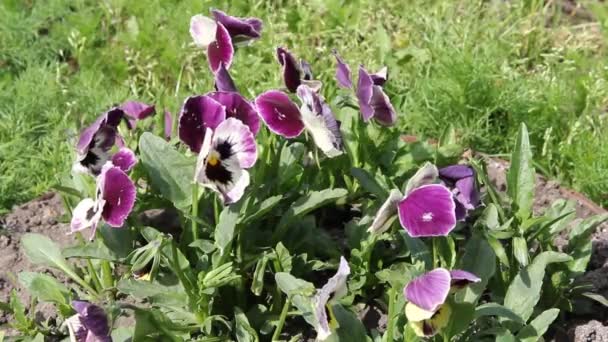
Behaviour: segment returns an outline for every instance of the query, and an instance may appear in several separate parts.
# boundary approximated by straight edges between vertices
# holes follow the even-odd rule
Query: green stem
[[[277,326],[273,334],[271,341],[277,341],[279,338],[281,333],[288,313],[291,303],[289,298],[286,298],[285,302],[282,309]]]
[[[191,299],[192,303],[196,299],[190,288],[190,284],[187,280],[180,266],[178,261],[177,246],[175,241],[171,241],[172,255],[172,262],[175,269],[176,274],[178,278],[182,284],[187,295]]]
[[[388,306],[388,315],[387,330],[385,335],[386,337],[384,342],[392,342],[393,340],[393,331],[395,323],[394,320],[395,312],[394,314],[395,306],[395,302],[396,300],[395,295],[396,291],[392,287],[389,289],[388,298],[389,301]]]
[[[113,279],[111,266],[109,261],[105,260],[101,260],[102,272],[104,288],[110,288],[114,286],[114,279]]]
[[[87,258],[86,260],[87,268],[87,272],[89,275],[94,285],[97,289],[98,291],[102,291],[104,288],[101,283],[93,265],[91,260]],[[78,241],[82,244],[86,244],[86,243],[80,232],[77,232],[76,236]]]
[[[439,267],[438,266],[439,257],[438,254],[438,248],[437,243],[435,238],[431,238],[432,240],[433,261],[433,268]]]
[[[195,182],[192,188],[192,215],[193,219],[191,221],[192,238],[194,242],[195,241],[198,240],[198,228],[197,224],[198,212],[198,204],[199,204],[198,200],[199,196],[198,191],[199,187],[198,183]]]
[[[219,208],[219,200],[218,196],[215,196],[213,200],[214,216],[215,225],[217,225],[219,222],[220,211]]]

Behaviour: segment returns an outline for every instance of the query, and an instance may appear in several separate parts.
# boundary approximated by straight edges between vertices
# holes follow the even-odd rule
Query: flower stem
[[[114,286],[114,281],[112,275],[112,271],[111,266],[109,261],[105,260],[101,260],[102,272],[102,276],[104,287],[105,288],[109,288]]]
[[[430,238],[432,239],[433,263],[433,268],[434,268],[438,267],[439,259],[439,255],[438,249],[437,242],[436,238]]]
[[[102,291],[104,288],[96,272],[91,260],[87,258],[86,260],[87,268],[87,272],[89,275],[95,287],[98,291]],[[87,244],[86,243],[80,232],[77,232],[76,235],[77,239],[82,245]]]
[[[396,292],[392,286],[389,290],[388,295],[388,301],[389,299],[388,305],[387,330],[385,335],[386,337],[384,342],[392,342],[393,340],[393,331],[395,323],[394,320],[395,312],[394,314],[395,306],[395,300],[396,302],[395,294]]]
[[[198,191],[199,185],[195,182],[192,188],[192,217],[191,221],[192,237],[193,241],[199,240],[198,239],[198,228],[197,224],[198,212],[198,207],[199,201],[198,203],[199,196]]]
[[[281,312],[277,326],[273,334],[271,341],[277,341],[279,338],[283,328],[291,303],[289,297],[286,299]]]

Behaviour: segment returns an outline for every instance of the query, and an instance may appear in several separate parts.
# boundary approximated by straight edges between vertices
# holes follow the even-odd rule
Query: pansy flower
[[[217,71],[222,63],[226,69],[230,68],[234,54],[234,44],[238,42],[248,42],[259,38],[262,28],[262,22],[256,18],[241,18],[230,16],[218,10],[212,10],[214,19],[201,15],[196,15],[191,18],[190,27],[190,33],[196,46],[207,49],[208,64],[213,72]]]
[[[72,306],[77,313],[66,320],[71,342],[111,342],[110,329],[108,318],[106,314],[102,308],[98,306],[85,301],[73,301]]]
[[[129,128],[130,129],[134,128],[138,120],[142,120],[154,114],[155,112],[155,106],[147,104],[142,102],[134,101],[127,101],[120,106],[126,116]]]
[[[404,196],[396,189],[392,190],[388,198],[378,211],[368,231],[378,234],[390,228],[391,218],[397,213],[402,227],[413,237],[444,236],[448,235],[450,231],[454,229],[456,224],[455,211],[455,204],[451,192],[443,185],[434,183],[437,178],[438,170],[434,165],[427,163],[407,182]]]
[[[458,220],[463,220],[466,216],[467,212],[476,208],[480,202],[480,197],[475,178],[475,173],[473,168],[467,165],[453,165],[439,169],[439,177],[452,191],[456,200],[456,216]]]
[[[295,93],[301,84],[306,84],[314,90],[317,91],[321,88],[321,83],[313,79],[313,73],[310,64],[303,60],[298,63],[295,57],[287,50],[285,48],[279,47],[276,52],[278,61],[282,67],[282,75],[285,86],[290,92]]]
[[[113,108],[103,114],[92,124],[83,130],[76,145],[77,155],[77,160],[74,166],[74,170],[87,172],[95,175],[99,174],[103,166],[110,157],[110,151],[117,141],[122,141],[118,133],[118,127],[125,114],[123,110],[119,108]]]
[[[449,271],[442,268],[437,268],[410,281],[404,290],[404,296],[408,302],[405,309],[406,316],[412,327],[416,335],[423,337],[433,336],[442,329],[446,327],[449,322],[452,310],[447,300],[451,289],[459,289],[469,284],[479,282],[481,279],[469,272],[461,270],[455,270]]]
[[[218,70],[214,74],[214,86],[217,91],[236,92],[238,91],[234,82],[229,72],[225,67],[223,63],[220,63]]]
[[[134,184],[127,174],[119,167],[108,161],[103,167],[101,172],[97,178],[96,195],[96,199],[85,198],[74,208],[71,223],[71,231],[76,232],[91,227],[92,231],[90,239],[94,238],[97,226],[102,219],[109,225],[113,227],[122,227],[126,219],[133,208],[136,195],[136,189]]]
[[[221,194],[225,204],[234,203],[241,198],[250,181],[249,174],[246,169],[250,168],[255,164],[257,157],[257,150],[254,136],[249,127],[236,118],[228,118],[218,125],[214,130],[207,128],[197,162],[195,180],[203,185]]]
[[[248,126],[251,131],[254,135],[258,134],[260,127],[260,119],[256,109],[251,102],[250,102],[237,92],[223,91],[219,91],[210,93],[206,95],[216,101],[224,107],[226,115],[226,118],[234,118],[238,119]]]
[[[287,94],[277,90],[267,91],[256,98],[255,103],[261,117],[271,131],[288,139],[298,137],[306,128],[311,135],[316,145],[330,158],[343,154],[343,144],[338,122],[333,114],[331,109],[320,95],[307,85],[303,84],[297,88],[297,95],[301,102],[300,108],[292,101]]]
[[[387,68],[383,67],[378,73],[370,74],[362,65],[359,67],[357,88],[355,92],[357,97],[361,113],[364,121],[367,122],[372,118],[382,125],[387,126],[391,126],[395,124],[397,116],[396,112],[384,90],[383,87],[388,78]],[[334,54],[337,61],[336,78],[340,86],[345,88],[352,89],[353,87],[350,68],[334,50]]]
[[[314,310],[314,327],[317,333],[317,340],[322,341],[328,338],[336,327],[336,323],[331,310],[331,304],[336,302],[337,300],[346,295],[347,291],[346,281],[348,276],[350,275],[350,268],[345,258],[341,256],[339,267],[335,275],[329,279],[327,283],[319,290],[317,292],[313,300]],[[328,319],[328,314],[332,319]]]

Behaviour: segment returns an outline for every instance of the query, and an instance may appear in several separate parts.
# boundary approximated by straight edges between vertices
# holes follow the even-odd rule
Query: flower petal
[[[138,162],[134,152],[130,149],[126,147],[122,147],[117,153],[112,156],[112,164],[118,167],[125,172],[130,171],[134,165]]]
[[[236,157],[241,168],[249,168],[253,166],[257,159],[257,149],[254,136],[248,126],[243,123],[239,120],[235,118],[228,118],[218,125],[214,133],[212,142],[213,148],[218,151],[222,160],[232,157]]]
[[[260,95],[256,98],[255,102],[259,115],[271,131],[286,138],[294,138],[301,134],[304,128],[304,124],[302,121],[300,112],[296,104],[291,101],[288,95],[280,91],[274,90],[270,90]]]
[[[371,225],[367,231],[376,234],[380,234],[384,232],[390,228],[390,224],[394,221],[390,219],[393,218],[397,213],[397,208],[398,204],[403,197],[403,196],[399,190],[394,189],[390,192],[389,196],[377,212]]]
[[[444,185],[432,184],[420,187],[412,191],[399,203],[398,208],[400,222],[411,237],[440,236],[446,236],[456,226],[455,207],[454,200],[451,193]]]
[[[467,177],[461,179],[456,182],[456,189],[458,190],[458,194],[456,196],[456,200],[462,204],[467,210],[473,210],[479,203],[479,194],[476,188],[475,181],[475,177]]]
[[[296,92],[297,88],[301,83],[301,71],[297,62],[294,56],[287,50],[281,47],[277,48],[277,57],[279,62],[283,68],[283,78],[286,88],[291,92]]]
[[[96,305],[83,301],[73,301],[72,305],[78,314],[84,327],[96,337],[100,338],[107,337],[110,333],[109,322],[106,314],[102,308]]]
[[[346,88],[352,88],[352,84],[351,73],[350,67],[345,63],[334,48],[333,53],[337,61],[336,74],[335,76],[339,86]]]
[[[374,110],[370,104],[372,98],[373,92],[373,86],[374,86],[372,78],[366,70],[361,65],[359,68],[359,76],[357,88],[356,93],[358,100],[360,109],[364,122],[368,122],[374,115]]]
[[[215,73],[215,89],[218,91],[237,92],[237,89],[233,80],[230,75],[228,71],[225,67],[223,62],[220,62],[219,67]]]
[[[422,337],[428,337],[433,336],[448,325],[452,313],[452,309],[448,303],[444,303],[436,312],[434,312],[432,317],[419,321],[409,320],[412,327],[416,335]],[[406,317],[407,315],[407,307],[406,305]],[[411,303],[408,303],[409,306]]]
[[[260,121],[259,116],[254,106],[241,95],[235,92],[225,92],[220,91],[216,92],[207,94],[207,95],[225,107],[226,118],[232,117],[238,119],[248,126],[255,136],[259,132],[260,126]]]
[[[386,66],[380,70],[376,73],[370,75],[373,81],[374,85],[379,86],[383,86],[388,79],[388,70]]]
[[[436,183],[438,176],[438,171],[436,166],[432,163],[426,162],[423,166],[419,168],[417,172],[408,180],[405,190],[405,195],[409,194],[413,190],[421,186]]]
[[[445,302],[450,290],[450,284],[451,278],[450,273],[448,270],[441,268],[437,268],[418,277],[409,282],[404,291],[405,298],[416,306],[425,311],[434,312]]]
[[[330,107],[323,101],[319,95],[306,85],[300,85],[297,90],[297,94],[302,102],[302,106],[300,111],[302,116],[302,120],[305,126],[311,134],[315,143],[328,157],[332,158],[341,155],[343,152],[342,138],[339,125],[332,112]]]
[[[119,137],[117,129],[125,114],[120,108],[113,108],[103,114],[91,125],[82,131],[76,147],[77,151],[77,161],[74,166],[75,170],[88,172],[96,176],[100,172],[102,167],[109,158],[109,152]]]
[[[300,62],[300,67],[303,74],[302,80],[310,81],[314,79],[314,75],[313,74],[311,65],[305,60],[301,59]]]
[[[95,229],[101,218],[101,209],[96,201],[90,198],[85,198],[73,209],[72,213],[72,217],[70,225],[71,228],[71,232],[76,232],[91,227]]]
[[[460,179],[468,177],[474,177],[474,171],[472,167],[466,165],[456,164],[458,165],[453,165],[442,168],[439,170],[439,174],[441,177],[455,182]]]
[[[207,46],[207,50],[208,62],[211,69],[214,72],[218,70],[220,66],[220,62],[224,64],[225,68],[229,69],[231,65],[234,54],[234,49],[231,38],[227,30],[223,25],[218,23],[216,33],[216,38],[214,42]]]
[[[339,267],[335,275],[331,277],[325,285],[319,290],[317,292],[313,301],[315,308],[315,317],[316,321],[315,328],[317,332],[317,340],[325,340],[331,333],[325,308],[331,297],[333,302],[343,296],[347,293],[346,281],[350,273],[350,268],[345,258],[341,256]]]
[[[86,342],[88,331],[83,324],[79,315],[76,314],[64,320],[66,325],[70,336],[70,342]]]
[[[225,120],[226,114],[224,106],[208,96],[194,96],[186,99],[180,113],[178,130],[181,141],[189,147],[192,152],[199,153],[205,134],[207,128],[215,129],[219,123]]]
[[[212,44],[216,39],[217,26],[218,26],[214,20],[208,17],[199,14],[192,17],[190,23],[190,33],[196,45],[202,48],[205,48]]]
[[[167,141],[171,140],[173,132],[173,119],[172,115],[169,111],[165,110],[164,113],[164,132],[165,138]]]
[[[481,281],[481,279],[475,275],[467,271],[461,270],[450,270],[451,280],[451,287],[461,288],[466,286],[472,283],[477,283]]]
[[[107,224],[113,227],[121,227],[133,208],[136,196],[136,189],[134,184],[127,174],[119,168],[110,164],[106,164],[103,169],[98,179],[102,195],[104,202],[102,216]]]
[[[397,117],[397,115],[388,97],[380,86],[374,85],[372,89],[372,96],[369,104],[373,110],[373,116],[376,121],[380,124],[384,126],[391,126],[395,124]]]
[[[201,160],[199,155],[199,162],[197,166],[196,181],[205,186],[221,194],[223,199],[224,204],[236,203],[242,196],[250,181],[249,173],[240,167],[237,159],[233,157],[226,160],[222,160],[221,163],[212,165],[208,162],[208,158]],[[218,152],[212,149],[208,156]]]
[[[136,101],[127,101],[120,106],[124,113],[128,116],[134,119],[141,120],[147,118],[155,113],[155,106]]]
[[[257,18],[243,18],[231,16],[219,10],[213,9],[211,11],[216,21],[223,25],[229,33],[232,39],[239,42],[248,41],[260,38],[263,25],[262,21]]]

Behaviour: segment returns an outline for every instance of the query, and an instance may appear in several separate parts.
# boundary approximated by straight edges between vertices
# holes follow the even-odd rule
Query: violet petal
[[[380,124],[384,126],[391,126],[395,124],[397,116],[395,111],[388,97],[380,86],[374,85],[372,88],[372,96],[370,100],[369,104],[373,110],[373,118]]]
[[[263,25],[262,21],[257,18],[243,18],[231,16],[217,9],[210,10],[216,20],[216,21],[222,24],[227,30],[232,38],[241,41],[256,39],[260,38]]]
[[[107,224],[113,227],[121,227],[133,208],[136,196],[136,189],[134,184],[127,174],[118,167],[107,164],[103,169],[98,181],[102,182],[101,184],[102,198],[105,202],[103,209],[102,216]]]
[[[215,89],[218,91],[237,92],[237,89],[233,80],[230,75],[228,71],[225,67],[223,62],[220,62],[219,67],[215,73]]]
[[[338,82],[338,85],[345,88],[352,88],[352,84],[351,73],[350,67],[345,63],[339,55],[335,49],[333,52],[337,62],[336,71],[335,77]]]
[[[356,93],[358,100],[360,109],[364,122],[368,122],[374,115],[374,110],[370,104],[372,98],[373,92],[373,81],[371,77],[363,67],[364,66],[359,66],[359,76],[357,88]]]
[[[192,152],[199,153],[205,134],[206,128],[215,129],[219,123],[225,120],[226,116],[225,107],[210,97],[208,96],[194,96],[186,99],[179,115],[179,124],[178,131],[181,141],[189,147]]]
[[[448,179],[454,182],[460,179],[474,176],[474,170],[470,166],[466,165],[456,164],[458,165],[453,165],[449,166],[439,169],[439,173],[440,177]]]
[[[455,228],[456,223],[454,198],[451,193],[445,186],[437,184],[432,184],[423,186],[413,190],[399,203],[398,208],[400,222],[411,237],[445,236]]]
[[[407,300],[422,309],[428,311],[435,312],[445,301],[449,293],[451,278],[450,273],[448,270],[441,268],[437,268],[418,277],[409,282],[404,290],[404,294]]]
[[[126,115],[134,119],[141,120],[147,118],[155,113],[155,106],[136,101],[127,101],[119,107],[123,110]]]
[[[225,107],[226,118],[234,117],[238,119],[248,126],[252,133],[256,136],[260,128],[260,119],[256,110],[252,104],[239,93],[233,92],[218,91],[218,92],[209,93],[207,95]]]
[[[125,172],[130,171],[134,165],[138,162],[134,152],[130,149],[126,147],[123,147],[116,153],[112,157],[112,164],[118,167]]]
[[[214,72],[218,70],[220,66],[220,62],[224,64],[225,68],[229,69],[231,65],[233,59],[234,53],[234,48],[229,33],[223,25],[218,23],[217,26],[216,37],[215,41],[208,45],[207,50],[208,62],[212,72]]]
[[[277,56],[278,60],[282,67],[283,78],[286,88],[291,92],[296,92],[297,88],[301,83],[301,72],[299,68],[298,64],[294,56],[287,50],[283,48],[279,47],[277,50]]]
[[[332,158],[343,154],[343,144],[339,124],[335,118],[330,108],[319,95],[306,85],[302,84],[297,88],[297,95],[302,102],[301,113],[303,123],[312,136],[315,143],[328,157]]]
[[[301,134],[304,128],[304,124],[301,118],[301,114],[296,104],[292,102],[287,94],[277,90],[270,90],[258,96],[255,100],[255,104],[259,114],[262,119],[271,131],[286,138],[294,138]]]
[[[451,285],[454,287],[461,288],[468,285],[472,283],[477,283],[481,281],[481,279],[475,275],[467,271],[461,270],[450,270],[451,280]]]

